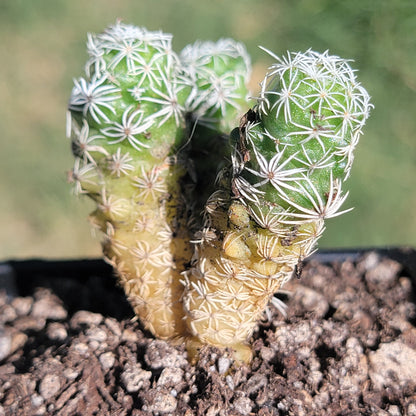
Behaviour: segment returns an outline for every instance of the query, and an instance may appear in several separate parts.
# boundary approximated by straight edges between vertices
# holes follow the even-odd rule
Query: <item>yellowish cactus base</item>
[[[247,343],[271,299],[284,283],[292,277],[299,262],[310,253],[323,229],[323,221],[313,221],[293,227],[282,224],[280,233],[272,232],[254,225],[249,216],[246,207],[233,201],[228,210],[229,221],[225,232],[217,231],[215,216],[212,223],[217,238],[212,238],[200,244],[196,251],[198,258],[196,265],[186,274],[186,290],[183,303],[187,314],[186,320],[188,328],[194,338],[188,345],[189,354],[193,359],[200,345],[207,344],[223,348],[232,348],[235,352],[235,359],[249,363],[252,355]]]
[[[123,190],[113,182],[105,184],[107,200],[118,201],[118,192],[124,191],[128,187],[130,198],[120,216],[114,218],[100,208],[92,214],[92,220],[105,234],[105,240],[103,244],[103,251],[107,261],[115,268],[121,284],[136,314],[146,329],[160,339],[183,339],[187,331],[183,317],[184,313],[181,301],[183,289],[181,273],[192,256],[187,224],[188,218],[186,200],[182,194],[180,179],[184,174],[185,168],[178,164],[165,163],[146,172],[143,168],[135,180],[124,184]]]

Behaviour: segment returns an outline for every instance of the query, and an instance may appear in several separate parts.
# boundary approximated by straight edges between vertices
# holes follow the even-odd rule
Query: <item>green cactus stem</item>
[[[257,105],[242,118],[240,126],[231,133],[234,147],[231,166],[223,170],[218,188],[207,201],[205,208],[205,223],[196,244],[193,267],[187,272],[184,299],[188,327],[193,337],[187,342],[190,356],[195,358],[202,344],[233,348],[236,359],[248,362],[252,358],[248,340],[270,301],[281,286],[291,278],[300,262],[314,251],[317,241],[324,229],[324,220],[342,214],[341,207],[347,196],[343,191],[343,185],[350,172],[354,150],[371,107],[368,94],[358,82],[347,61],[325,53],[308,52],[289,54],[281,59],[270,53],[276,59],[262,83]]]
[[[183,287],[180,282],[182,272],[191,258],[188,227],[190,207],[184,180],[188,171],[188,164],[186,144],[188,140],[185,122],[185,103],[192,89],[184,74],[178,57],[171,49],[171,35],[160,32],[152,32],[134,26],[117,23],[100,34],[87,36],[89,59],[85,68],[86,76],[76,80],[69,103],[68,132],[72,141],[72,149],[76,158],[72,178],[79,193],[86,194],[96,202],[97,208],[91,215],[91,222],[105,234],[103,248],[106,258],[114,267],[135,312],[146,328],[158,337],[164,339],[184,336],[185,331],[181,298]]]

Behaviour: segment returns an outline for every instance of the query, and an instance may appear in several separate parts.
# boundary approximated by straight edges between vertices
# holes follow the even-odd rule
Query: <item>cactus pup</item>
[[[231,130],[246,110],[249,92],[248,85],[251,72],[251,63],[250,58],[243,44],[227,37],[216,42],[204,41],[198,41],[185,47],[180,54],[180,58],[193,87],[186,103],[191,134],[191,146],[189,154],[196,171],[196,189],[194,201],[196,213],[200,212],[203,208],[207,198],[215,189],[215,178],[229,157],[231,150],[228,137]]]
[[[248,340],[274,294],[294,273],[299,263],[315,249],[317,241],[324,229],[324,220],[342,214],[340,209],[348,194],[343,192],[343,185],[350,172],[354,150],[371,107],[368,92],[357,82],[355,74],[346,60],[325,53],[321,54],[309,50],[304,53],[290,53],[281,59],[270,52],[275,61],[261,84],[261,92],[255,107],[247,112],[230,136],[234,147],[230,166],[224,169],[219,179],[219,187],[206,202],[204,231],[196,244],[194,263],[186,275],[184,302],[189,330],[193,336],[188,342],[188,350],[193,359],[203,344],[233,348],[236,359],[248,362],[252,358]]]
[[[182,291],[181,274],[191,257],[188,226],[189,216],[189,201],[186,197],[187,187],[183,182],[188,170],[186,151],[185,101],[192,90],[183,74],[178,57],[171,48],[171,35],[160,32],[150,32],[143,28],[117,23],[100,34],[88,36],[89,59],[86,65],[86,77],[76,80],[69,103],[68,133],[72,141],[72,149],[76,158],[72,176],[78,191],[86,194],[96,202],[97,208],[91,215],[91,222],[105,234],[103,247],[106,258],[114,266],[134,311],[146,328],[158,337],[164,339],[180,337],[184,334],[183,310],[180,301]]]

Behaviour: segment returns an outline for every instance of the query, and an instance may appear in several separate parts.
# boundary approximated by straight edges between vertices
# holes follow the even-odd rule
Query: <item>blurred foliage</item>
[[[70,0],[0,0],[0,124],[2,128],[0,161],[0,258],[37,256],[48,257],[80,257],[100,255],[99,243],[91,237],[86,217],[93,205],[72,195],[64,173],[73,167],[69,144],[65,137],[65,111],[72,84],[72,78],[81,75],[86,57],[85,49],[86,33],[100,31],[119,17],[125,22],[173,33],[176,51],[197,39],[217,39],[221,37],[233,37],[244,42],[253,58],[253,95],[271,59],[256,46],[262,45],[278,54],[310,48],[354,59],[354,66],[360,71],[359,78],[370,93],[375,107],[357,151],[357,157],[349,183],[350,197],[346,204],[356,208],[353,212],[329,221],[320,247],[344,247],[416,245],[415,185],[416,169],[416,142],[414,136],[416,129],[416,1],[409,0],[212,0],[208,3],[191,0]]]

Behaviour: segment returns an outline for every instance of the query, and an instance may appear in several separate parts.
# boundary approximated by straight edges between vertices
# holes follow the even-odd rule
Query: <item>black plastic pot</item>
[[[123,292],[118,286],[111,267],[101,259],[57,260],[35,259],[26,260],[12,260],[0,263],[0,289],[5,290],[10,297],[32,295],[36,287],[44,287],[52,289],[58,296],[62,297],[71,313],[83,307],[95,312],[105,312],[117,318],[123,318],[131,316],[132,312]],[[344,261],[348,259],[355,262],[367,253],[374,252],[380,256],[392,259],[400,263],[403,267],[405,273],[416,283],[416,250],[411,248],[396,248],[365,248],[329,250],[321,250],[316,253],[306,260],[306,262],[317,261],[324,264]],[[69,298],[66,289],[69,283],[75,290]],[[107,300],[110,293],[114,300],[110,305]]]

